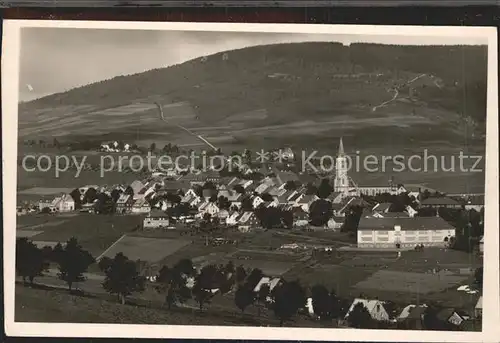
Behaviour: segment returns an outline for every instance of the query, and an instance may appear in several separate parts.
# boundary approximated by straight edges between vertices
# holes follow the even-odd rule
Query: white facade
[[[364,299],[356,298],[351,305],[346,315],[345,314],[345,319],[347,319],[354,308],[357,304],[361,303],[367,310],[372,318],[377,321],[389,321],[389,316],[381,301],[377,300],[368,300]]]
[[[357,242],[358,247],[395,247],[399,244],[400,248],[409,248],[421,244],[425,246],[446,246],[451,237],[455,237],[455,229],[447,227],[435,230],[422,228],[421,230],[405,229],[400,225],[395,225],[392,229],[388,228],[387,229],[373,228],[372,230],[366,229],[359,229],[357,235]],[[407,220],[416,220],[411,218]]]

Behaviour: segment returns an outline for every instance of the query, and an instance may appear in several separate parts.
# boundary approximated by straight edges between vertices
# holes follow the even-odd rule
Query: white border
[[[2,113],[3,163],[4,277],[5,331],[11,336],[92,337],[217,339],[230,338],[235,339],[292,340],[313,340],[328,341],[333,339],[349,341],[474,342],[495,342],[500,336],[499,258],[498,187],[498,79],[497,36],[496,28],[482,27],[439,27],[354,25],[280,24],[194,23],[66,21],[16,20],[5,20],[3,24],[2,71]],[[486,174],[485,243],[484,286],[484,315],[482,332],[455,332],[339,329],[247,327],[193,326],[103,324],[25,323],[14,323],[15,236],[16,216],[15,212],[16,202],[17,120],[18,102],[20,29],[24,27],[53,27],[62,28],[196,31],[218,31],[290,33],[404,36],[419,37],[425,36],[456,37],[483,37],[488,47],[488,65]]]

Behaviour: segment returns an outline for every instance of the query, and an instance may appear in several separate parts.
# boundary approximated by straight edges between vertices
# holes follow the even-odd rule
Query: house
[[[231,208],[234,207],[241,208],[243,196],[242,194],[236,192],[232,192],[229,196],[228,199],[231,204],[230,206]]]
[[[238,219],[237,226],[238,224],[238,230],[242,231],[243,232],[247,232],[251,230],[253,228],[258,227],[260,223],[254,212],[247,211],[242,214]]]
[[[116,213],[124,214],[127,213],[131,213],[132,211],[132,206],[134,202],[133,198],[131,195],[127,194],[121,194],[119,198],[116,203]]]
[[[407,213],[409,217],[413,218],[418,213],[419,212],[414,209],[414,208],[409,205],[407,205],[405,209],[406,209],[406,213]]]
[[[165,212],[158,210],[154,209],[144,218],[143,223],[143,229],[165,228],[169,227],[169,219]]]
[[[309,217],[308,213],[303,210],[302,208],[298,207],[299,208],[294,208],[293,213],[293,226],[296,227],[300,227],[307,226],[309,222]]]
[[[438,312],[436,316],[438,320],[442,322],[443,323],[450,324],[456,327],[457,327],[461,326],[464,321],[470,318],[468,316],[460,311],[458,311],[452,308],[447,308]]]
[[[397,322],[406,329],[418,330],[422,330],[424,328],[423,324],[425,312],[428,306],[424,304],[422,305],[416,305],[410,304],[404,308],[400,314],[396,319]]]
[[[277,278],[263,277],[261,279],[256,286],[255,286],[253,291],[256,293],[258,293],[262,287],[262,286],[266,285],[269,287],[269,291],[272,292],[276,286],[280,285],[282,283],[282,279],[278,277]]]
[[[47,201],[41,200],[43,201],[39,201],[38,206],[40,212],[44,210],[46,208],[48,208],[50,212],[55,212],[55,208],[52,205],[52,201]]]
[[[264,200],[259,196],[254,196],[252,200],[252,207],[255,209],[259,207],[260,205],[264,203]]]
[[[147,200],[143,198],[135,201],[132,206],[131,213],[137,214],[141,214],[148,213],[151,211],[151,208]]]
[[[379,321],[389,321],[390,319],[389,315],[387,311],[384,307],[384,302],[377,300],[371,300],[356,298],[351,305],[344,318],[347,320],[350,314],[353,310],[356,305],[360,303],[367,309],[370,315],[374,320]]]
[[[72,197],[68,194],[63,194],[62,196],[58,197],[55,198],[52,202],[51,207],[55,209],[55,211],[60,212],[67,212],[74,211],[75,209],[75,203]]]
[[[482,254],[484,254],[484,236],[482,236],[479,242],[479,252]]]
[[[481,318],[483,313],[483,297],[481,296],[478,300],[475,306],[474,313],[475,318]]]
[[[383,215],[384,213],[388,213],[392,205],[392,203],[377,203],[372,209],[372,210],[374,213],[378,213]]]
[[[204,215],[208,214],[212,217],[216,215],[220,210],[218,206],[214,203],[206,201],[207,202],[202,203],[198,208],[198,213],[197,217],[203,218]]]
[[[344,218],[340,217],[335,217],[330,218],[327,224],[328,229],[335,230],[340,230],[344,222]]]
[[[231,226],[237,225],[239,217],[241,216],[240,213],[235,211],[235,212],[229,214],[229,215],[226,219],[226,225]]]
[[[384,248],[413,248],[417,245],[423,244],[425,246],[438,246],[443,247],[447,245],[451,237],[455,237],[455,233],[456,229],[440,217],[427,217],[401,218],[361,218],[358,226],[357,239],[357,243],[358,247]]]
[[[261,194],[265,193],[268,189],[272,187],[272,185],[264,182],[265,183],[261,183],[260,185],[256,187],[254,191],[259,194]]]
[[[430,197],[426,199],[421,201],[421,207],[424,207],[438,209],[442,207],[449,208],[461,208],[462,204],[455,200],[451,198],[447,197]]]
[[[343,198],[343,193],[341,192],[333,192],[326,198],[330,201],[335,204],[340,203],[342,203],[341,202]]]
[[[315,201],[319,199],[319,197],[315,195],[304,195],[301,199],[296,202],[296,206],[298,206],[302,208],[305,212],[309,213],[310,207]]]
[[[478,212],[480,212],[483,207],[484,209],[485,202],[484,198],[484,194],[479,194],[481,195],[475,195],[466,197],[465,202],[465,209],[468,210],[474,209]]]

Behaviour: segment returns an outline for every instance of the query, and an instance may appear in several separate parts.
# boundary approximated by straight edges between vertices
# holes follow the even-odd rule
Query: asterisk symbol
[[[280,149],[276,152],[273,152],[274,156],[274,160],[280,162],[278,163],[282,163],[284,158],[284,155],[282,149]]]
[[[256,152],[257,156],[256,160],[261,163],[264,163],[269,160],[269,152],[267,152],[262,149],[261,150],[261,151]]]

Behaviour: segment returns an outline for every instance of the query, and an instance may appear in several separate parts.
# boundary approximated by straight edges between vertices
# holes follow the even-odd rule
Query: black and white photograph
[[[2,90],[5,317],[7,331],[20,335],[198,338],[332,339],[358,340],[479,341],[498,338],[499,311],[498,140],[497,34],[495,28],[337,25],[225,24],[40,21],[18,21],[4,23]]]

